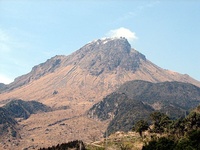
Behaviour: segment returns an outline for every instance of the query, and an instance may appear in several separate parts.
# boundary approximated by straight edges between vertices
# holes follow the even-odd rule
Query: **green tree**
[[[162,137],[157,140],[153,140],[148,143],[148,144],[143,146],[142,150],[174,150],[175,144],[176,143],[172,140],[165,137]]]
[[[200,128],[200,114],[195,112],[191,112],[186,118],[185,121],[186,119],[186,124],[188,131],[196,130]]]
[[[194,148],[192,147],[190,142],[189,139],[184,137],[185,138],[181,138],[180,141],[179,139],[176,145],[175,150],[194,150]]]
[[[176,135],[177,138],[179,138],[184,135],[186,129],[185,128],[185,119],[179,118],[181,119],[174,120],[170,125],[169,130],[171,134]]]
[[[192,146],[193,147],[198,150],[200,149],[200,130],[194,130],[188,133],[188,138]]]
[[[148,130],[149,126],[147,122],[148,121],[140,120],[137,122],[136,123],[133,128],[133,130],[139,133],[142,138],[142,132]]]
[[[150,114],[150,117],[153,123],[153,127],[152,131],[156,133],[160,133],[160,134],[164,132],[167,127],[168,127],[171,122],[171,121],[168,116],[160,112],[152,112],[154,113]]]

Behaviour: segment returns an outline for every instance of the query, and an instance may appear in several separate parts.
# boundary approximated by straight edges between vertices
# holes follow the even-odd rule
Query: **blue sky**
[[[129,37],[132,47],[142,53],[151,61],[162,68],[175,71],[184,74],[188,74],[192,77],[200,81],[200,4],[199,0],[159,0],[134,0],[61,0],[0,0],[0,82],[9,83],[19,76],[30,72],[33,66],[39,64],[56,55],[68,55],[75,51],[90,41],[104,37],[116,35],[117,33],[127,31],[125,34]]]

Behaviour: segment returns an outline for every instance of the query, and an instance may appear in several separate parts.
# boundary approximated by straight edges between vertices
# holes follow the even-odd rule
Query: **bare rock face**
[[[56,69],[60,67],[60,64],[62,60],[65,56],[56,56],[52,58],[47,60],[45,63],[42,63],[33,67],[30,73],[26,74],[16,78],[14,81],[15,82],[10,83],[5,89],[8,91],[12,90],[19,87],[29,83],[29,82],[39,79],[41,77],[46,75],[46,74],[54,72]]]
[[[94,41],[86,45],[73,54],[74,58],[72,59],[74,63],[79,65],[81,68],[85,69],[92,75],[98,76],[104,72],[106,73],[110,72],[114,70],[118,67],[122,68],[123,70],[135,72],[139,66],[140,64],[140,59],[146,60],[145,56],[133,49],[131,49],[131,46],[126,39],[122,38],[116,38],[114,39],[107,39]]]

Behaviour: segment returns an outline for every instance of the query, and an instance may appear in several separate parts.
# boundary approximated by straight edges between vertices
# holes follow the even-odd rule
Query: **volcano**
[[[81,48],[70,55],[66,56],[62,55],[58,55],[49,59],[45,62],[33,67],[30,72],[17,78],[11,83],[0,88],[0,104],[4,105],[12,99],[35,100],[51,107],[54,109],[63,107],[68,108],[63,110],[59,109],[57,111],[35,114],[26,120],[19,122],[23,126],[22,133],[24,142],[20,143],[28,146],[31,142],[35,145],[42,145],[47,146],[68,140],[79,139],[80,137],[84,140],[88,140],[94,135],[101,137],[102,134],[109,122],[94,121],[87,117],[86,112],[95,104],[102,100],[106,96],[114,91],[123,84],[128,81],[137,80],[142,80],[154,83],[169,81],[174,81],[190,83],[200,87],[200,82],[192,78],[188,75],[184,75],[179,73],[164,69],[154,64],[150,61],[142,54],[133,48],[125,38],[106,38],[93,41],[85,45]],[[35,139],[33,141],[29,139]]]

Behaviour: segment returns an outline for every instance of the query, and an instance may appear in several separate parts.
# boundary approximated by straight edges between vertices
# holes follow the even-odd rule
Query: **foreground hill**
[[[16,133],[16,129],[17,121],[10,115],[9,111],[8,111],[5,109],[0,107],[0,139],[3,140],[1,139],[6,137],[4,136],[14,136],[15,138],[17,131]]]
[[[16,119],[17,118],[28,119],[28,116],[29,118],[31,114],[35,114],[40,112],[44,112],[51,111],[51,108],[40,103],[35,101],[25,101],[17,99],[18,100],[14,99],[16,100],[12,100],[4,106],[2,107],[0,107],[0,138],[2,143],[7,141],[11,141],[13,139],[17,139],[21,138],[20,133],[20,129],[22,129],[22,128]]]
[[[139,100],[149,105],[155,109],[163,112],[168,114],[168,115],[172,117],[176,117],[176,118],[181,116],[184,115],[185,111],[188,111],[198,106],[200,102],[200,88],[191,84],[187,83],[177,82],[176,81],[170,82],[152,83],[144,81],[131,81],[122,85],[117,91],[117,92],[122,93],[122,92],[126,94],[129,98]]]
[[[89,117],[98,119],[103,121],[106,120],[110,119],[111,121],[108,127],[108,134],[113,133],[119,131],[128,131],[132,128],[134,123],[139,120],[143,118],[144,119],[148,119],[148,117],[154,110],[153,108],[146,104],[145,104],[141,101],[129,98],[126,94],[122,93],[117,93],[115,92],[107,96],[100,102],[96,104],[89,110],[88,115]]]
[[[19,99],[17,100],[13,100],[8,103],[2,107],[4,108],[9,112],[10,116],[12,116],[14,118],[21,118],[26,119],[32,114],[34,114],[40,112],[46,112],[51,111],[51,108],[43,104],[36,101],[24,101]]]
[[[179,82],[171,82],[153,83],[145,81],[138,80],[134,81],[130,81],[126,83],[119,87],[119,88],[116,92],[112,93],[106,97],[100,102],[96,104],[89,110],[88,115],[93,118],[96,118],[102,120],[112,119],[108,127],[109,133],[120,131],[129,131],[133,126],[135,122],[141,119],[148,119],[150,113],[154,111],[159,111],[165,113],[171,117],[171,118],[175,118],[184,117],[187,112],[192,109],[196,107],[200,104],[200,88],[191,84]]]

